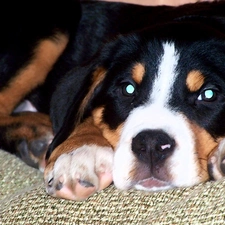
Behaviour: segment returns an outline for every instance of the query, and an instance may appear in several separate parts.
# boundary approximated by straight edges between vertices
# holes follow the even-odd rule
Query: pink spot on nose
[[[164,150],[172,147],[171,146],[170,144],[165,144],[167,145],[161,145],[161,149]]]

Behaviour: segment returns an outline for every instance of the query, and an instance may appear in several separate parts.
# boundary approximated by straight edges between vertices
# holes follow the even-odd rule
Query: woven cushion
[[[97,224],[191,224],[223,224],[225,221],[225,200],[224,196],[225,188],[225,181],[209,182],[190,188],[182,188],[163,192],[153,193],[148,193],[136,191],[120,191],[115,189],[113,185],[83,202],[75,202],[52,198],[45,193],[43,183],[42,174],[35,170],[25,165],[15,157],[0,150],[0,162],[1,166],[0,171],[0,185],[1,189],[0,194],[0,224]]]

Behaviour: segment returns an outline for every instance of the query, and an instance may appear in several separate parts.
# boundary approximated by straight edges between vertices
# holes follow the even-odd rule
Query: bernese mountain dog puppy
[[[68,0],[62,2],[41,0],[29,2],[12,0],[2,3],[0,47],[0,147],[18,156],[29,165],[44,171],[46,190],[51,196],[74,200],[83,200],[114,182],[116,187],[124,190],[131,189],[154,191],[191,186],[212,179],[219,179],[224,176],[225,134],[225,2],[208,2],[184,5],[179,7],[163,6],[154,7],[120,3]]]

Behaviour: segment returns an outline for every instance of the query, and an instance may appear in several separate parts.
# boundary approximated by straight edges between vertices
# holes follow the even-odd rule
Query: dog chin
[[[145,179],[138,182],[134,187],[134,188],[138,190],[151,191],[156,191],[167,190],[173,188],[173,187],[170,183],[160,180],[157,179],[153,177],[150,178],[146,179]]]

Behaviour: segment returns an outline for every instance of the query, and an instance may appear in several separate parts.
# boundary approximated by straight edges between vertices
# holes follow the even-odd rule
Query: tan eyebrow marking
[[[145,68],[143,64],[141,63],[136,63],[133,68],[132,71],[132,77],[134,81],[138,84],[140,84],[142,82],[145,72]]]
[[[187,76],[186,83],[187,86],[190,91],[193,92],[197,91],[201,88],[204,83],[205,78],[201,72],[197,70],[192,70],[194,71],[189,72]]]

